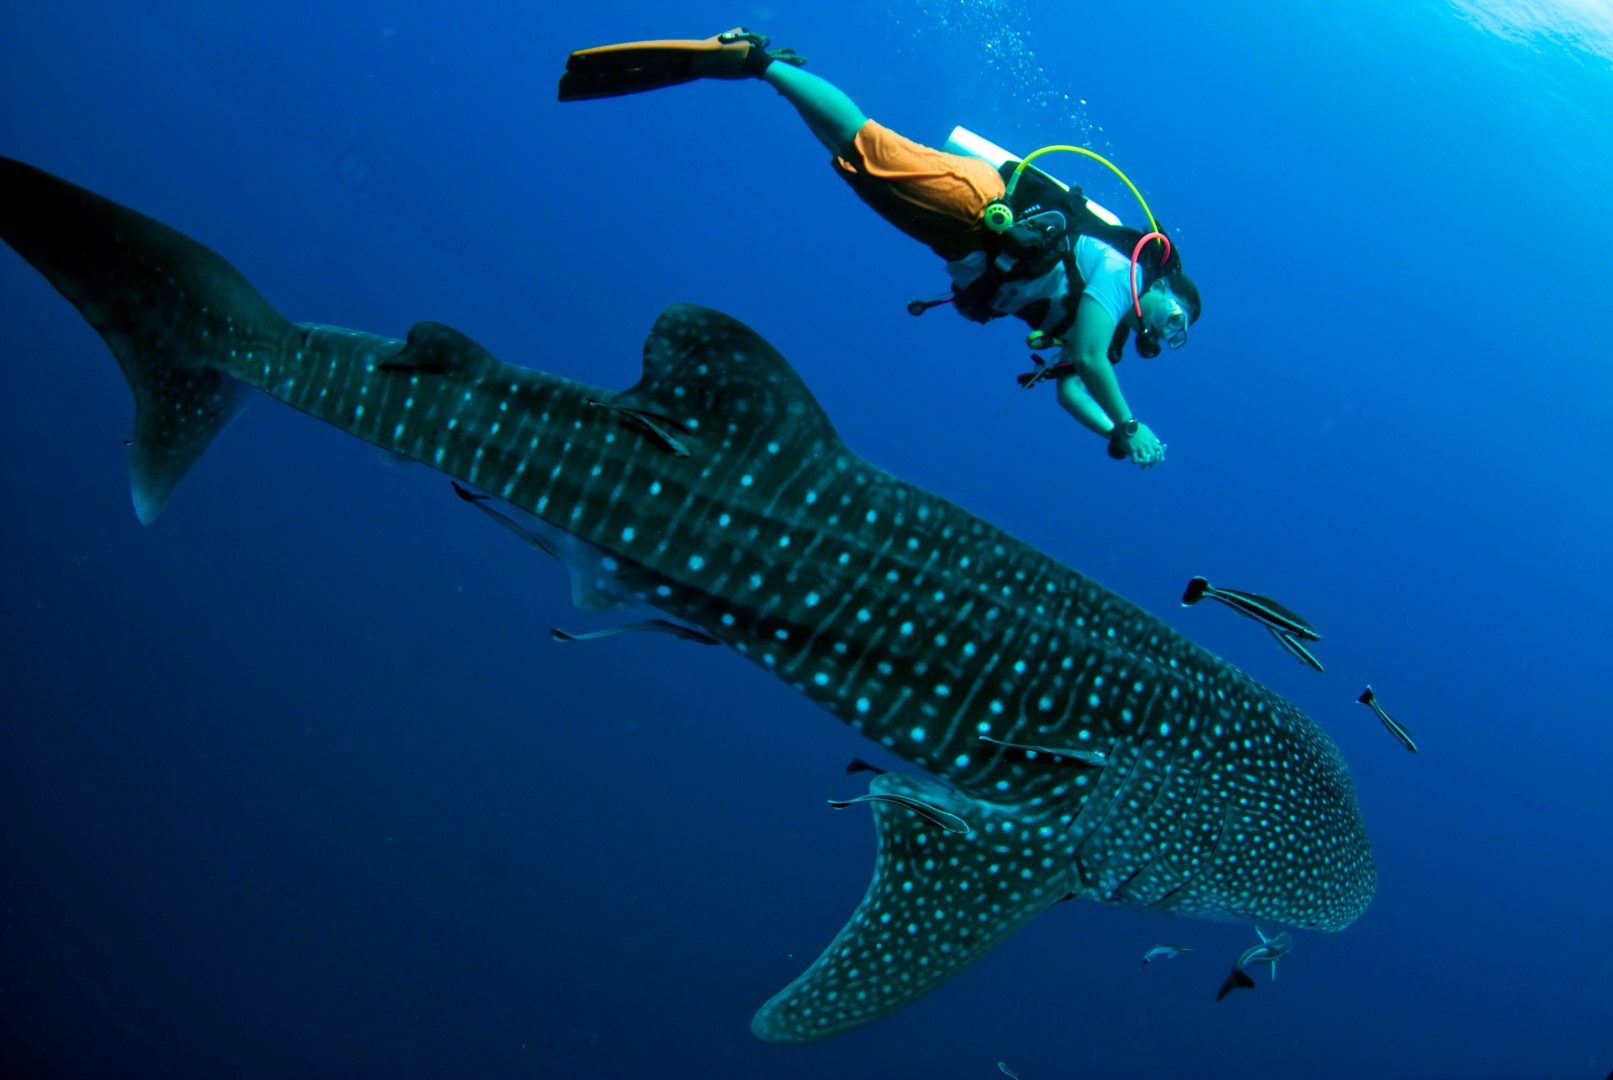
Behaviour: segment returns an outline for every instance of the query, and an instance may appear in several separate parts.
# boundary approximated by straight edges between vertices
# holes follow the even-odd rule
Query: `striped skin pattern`
[[[1331,741],[1294,706],[1129,602],[964,510],[871,465],[848,450],[791,366],[751,330],[721,313],[683,305],[666,310],[646,341],[642,381],[620,394],[503,363],[453,329],[420,323],[405,340],[287,322],[218,256],[154,221],[24,165],[0,161],[0,234],[74,303],[118,355],[139,407],[130,473],[141,520],[150,520],[250,385],[383,449],[420,461],[541,519],[571,567],[580,597],[638,599],[719,639],[920,771],[874,777],[869,799],[879,843],[873,882],[854,914],[820,957],[757,1013],[752,1030],[773,1042],[806,1042],[834,1036],[898,1008],[943,982],[1052,904],[1075,896],[1207,918],[1273,921],[1326,932],[1345,928],[1369,903],[1376,877],[1347,767]]]

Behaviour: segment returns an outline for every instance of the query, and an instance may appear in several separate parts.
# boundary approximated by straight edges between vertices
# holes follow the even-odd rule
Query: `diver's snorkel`
[[[1142,317],[1139,294],[1136,283],[1139,258],[1143,246],[1151,240],[1156,238],[1162,242],[1165,250],[1159,264],[1161,268],[1170,262],[1172,251],[1172,247],[1168,238],[1163,233],[1158,231],[1156,225],[1155,230],[1142,236],[1135,245],[1131,254],[1130,273],[1130,284],[1134,310],[1141,323]]]

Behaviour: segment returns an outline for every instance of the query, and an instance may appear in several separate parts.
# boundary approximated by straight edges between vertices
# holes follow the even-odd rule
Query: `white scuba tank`
[[[976,157],[1000,169],[1005,162],[1023,160],[1019,155],[1015,155],[994,143],[960,125],[955,127],[943,145],[944,151],[955,154]],[[1097,217],[1112,225],[1122,225],[1121,220],[1110,211],[1088,198],[1087,206]],[[1028,170],[1038,172],[1068,192],[1069,186],[1034,165],[1028,166]]]

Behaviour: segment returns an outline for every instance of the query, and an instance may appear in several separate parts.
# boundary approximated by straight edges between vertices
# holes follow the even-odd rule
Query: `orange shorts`
[[[851,156],[835,158],[834,168],[867,204],[897,228],[928,246],[944,259],[954,260],[981,248],[981,214],[987,203],[1003,194],[1005,185],[996,168],[981,159],[949,153],[921,145],[869,120],[857,131]]]

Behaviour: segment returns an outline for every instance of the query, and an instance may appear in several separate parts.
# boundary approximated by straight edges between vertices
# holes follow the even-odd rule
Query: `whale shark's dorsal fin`
[[[869,795],[878,837],[876,864],[870,888],[846,925],[812,965],[757,1012],[751,1027],[761,1039],[798,1044],[827,1038],[899,1008],[941,984],[1071,892],[1077,884],[1073,871],[1064,866],[1048,870],[1037,840],[989,807],[932,781],[887,772],[873,779]],[[907,802],[936,807],[972,827],[967,834],[954,834],[906,806]]]
[[[483,346],[458,330],[436,322],[421,321],[410,328],[404,345],[395,356],[376,365],[379,370],[420,373],[465,382],[474,382],[487,369],[499,366],[499,361]]]
[[[788,445],[797,453],[840,445],[832,423],[792,366],[761,336],[741,322],[718,311],[688,304],[676,304],[664,309],[644,343],[642,379],[630,389],[613,396],[611,404],[667,419],[702,442],[736,440],[735,450],[751,449],[745,445],[764,436],[771,450]]]

